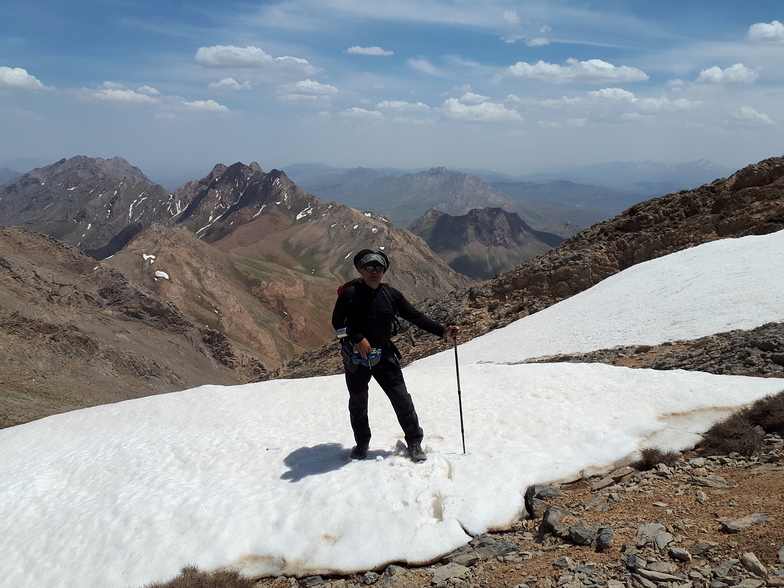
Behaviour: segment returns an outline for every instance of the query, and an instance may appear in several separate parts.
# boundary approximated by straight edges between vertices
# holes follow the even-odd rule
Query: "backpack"
[[[393,311],[392,329],[391,336],[397,335],[400,331],[402,327],[398,318],[398,314],[397,309],[389,292],[389,286],[384,283],[380,283],[381,291],[388,300]],[[351,280],[345,283],[336,290],[339,297],[345,290],[363,283],[363,279],[360,277]],[[409,340],[414,347],[416,344],[410,332],[407,332]],[[349,309],[353,298],[353,292],[349,302]],[[395,347],[396,354],[399,353]]]

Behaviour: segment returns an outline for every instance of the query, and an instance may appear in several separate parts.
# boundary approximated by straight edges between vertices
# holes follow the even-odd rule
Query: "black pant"
[[[422,443],[423,435],[411,396],[408,392],[399,363],[393,355],[385,353],[380,362],[372,368],[361,366],[347,366],[345,375],[349,396],[349,409],[351,424],[357,444],[370,443],[371,433],[368,417],[368,385],[371,377],[374,378],[389,398],[409,445]]]

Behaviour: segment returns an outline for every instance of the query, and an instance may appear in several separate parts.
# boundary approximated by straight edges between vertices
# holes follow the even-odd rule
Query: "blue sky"
[[[304,162],[321,162],[340,167],[479,168],[522,174],[562,166],[614,161],[649,160],[678,163],[705,158],[735,168],[783,153],[781,127],[784,122],[784,10],[780,1],[680,1],[330,0],[236,1],[5,0],[0,36],[0,165],[16,169],[73,156],[124,157],[154,179],[184,174],[193,179],[206,175],[215,163],[257,162],[266,170]]]

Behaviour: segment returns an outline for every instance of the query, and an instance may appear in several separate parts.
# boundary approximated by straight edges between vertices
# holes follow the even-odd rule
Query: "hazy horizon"
[[[140,0],[92,6],[77,2],[9,0],[0,29],[0,122],[6,139],[0,147],[0,161],[53,161],[74,156],[123,157],[150,176],[207,174],[214,164],[257,161],[265,170],[318,161],[336,167],[485,169],[518,176],[561,165],[586,165],[609,161],[655,161],[677,163],[706,159],[733,170],[780,153],[780,106],[784,92],[784,32],[779,3],[767,0],[751,3],[680,2],[632,3],[487,0],[481,2],[390,0],[370,4],[356,0],[305,0],[214,3],[198,0],[178,7]]]

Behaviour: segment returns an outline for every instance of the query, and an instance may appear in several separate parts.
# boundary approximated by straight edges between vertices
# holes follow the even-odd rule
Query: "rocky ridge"
[[[0,218],[3,226],[15,225],[49,235],[65,243],[78,248],[96,259],[102,259],[115,253],[143,228],[155,222],[164,222],[178,212],[171,197],[164,188],[152,182],[139,170],[120,157],[106,159],[78,156],[67,160],[63,159],[49,166],[35,169],[3,185],[0,191]]]
[[[660,345],[642,345],[618,347],[586,353],[543,357],[533,360],[529,363],[561,362],[584,363],[603,363],[619,366],[663,370],[686,369],[718,374],[760,377],[784,377],[784,323],[770,323],[748,331],[737,330],[708,336],[691,341],[668,342]]]

